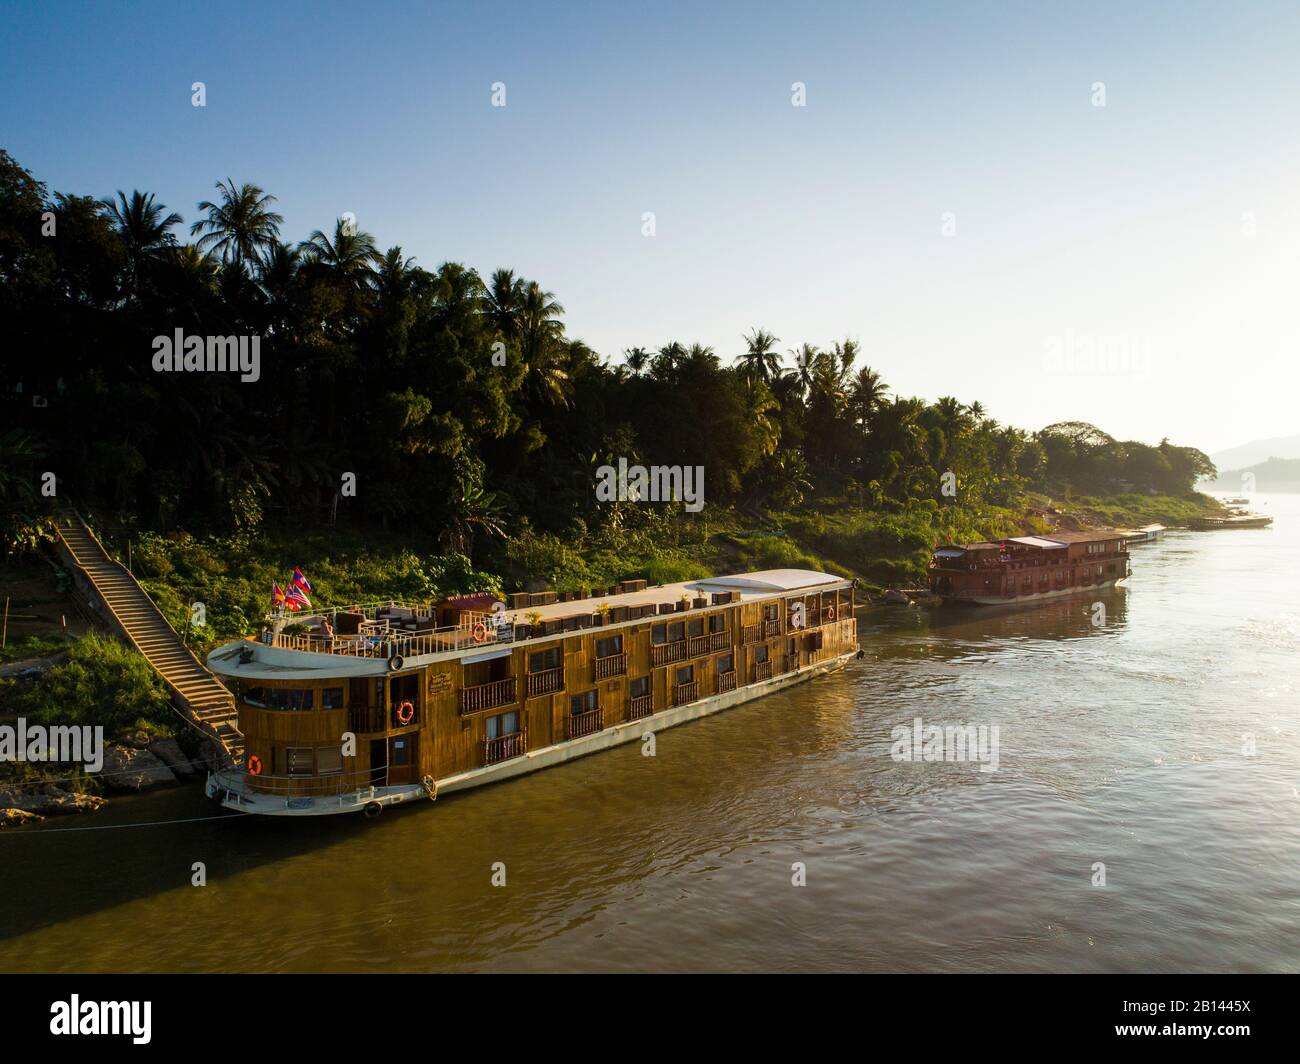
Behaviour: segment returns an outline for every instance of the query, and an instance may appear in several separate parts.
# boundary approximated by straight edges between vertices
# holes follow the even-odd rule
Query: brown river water
[[[861,616],[863,659],[834,675],[658,735],[654,758],[633,744],[506,783],[361,819],[273,820],[223,814],[195,786],[114,802],[101,813],[0,834],[0,971],[70,971],[1296,971],[1300,957],[1300,496],[1257,499],[1277,520],[1273,529],[1170,533],[1163,542],[1134,549],[1129,586],[1021,610],[876,610]],[[899,762],[890,757],[892,729],[927,723],[998,726],[998,771],[963,762]],[[206,864],[207,886],[190,886],[193,862]],[[1105,603],[1105,624],[1093,625],[1092,601]],[[796,862],[806,867],[806,886],[791,883]],[[505,864],[505,886],[492,885],[495,863]],[[1094,885],[1096,863],[1105,864],[1105,885]]]

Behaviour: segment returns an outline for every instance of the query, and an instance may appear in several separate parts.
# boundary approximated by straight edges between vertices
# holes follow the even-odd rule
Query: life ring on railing
[[[834,605],[828,605],[823,612],[826,620],[831,621],[835,620],[836,613]]]
[[[474,624],[471,631],[471,635],[474,642],[481,643],[485,641],[487,637],[487,629],[484,623],[480,621]]]
[[[399,671],[403,668],[404,660],[402,656],[397,654],[395,654],[388,659],[388,667],[390,671]]]
[[[397,707],[396,714],[396,718],[399,724],[404,726],[410,724],[414,720],[415,710],[413,703],[409,701],[404,701]]]
[[[256,776],[261,774],[263,770],[263,764],[260,758],[255,755],[249,758],[247,764],[247,770],[248,774]]]

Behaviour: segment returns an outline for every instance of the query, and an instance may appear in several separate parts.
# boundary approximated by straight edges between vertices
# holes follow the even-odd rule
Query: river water
[[[653,758],[632,744],[505,784],[365,818],[289,822],[222,814],[194,787],[114,802],[101,813],[0,834],[0,971],[770,971],[1296,971],[1300,951],[1300,496],[1257,499],[1277,520],[1273,529],[1171,533],[1162,542],[1133,549],[1129,586],[1021,610],[881,610],[862,616],[863,658],[840,673],[658,735]],[[997,772],[966,762],[901,762],[891,758],[892,730],[923,723],[998,726]],[[191,886],[195,861],[205,865],[207,886]],[[504,865],[505,886],[492,885],[496,864]]]

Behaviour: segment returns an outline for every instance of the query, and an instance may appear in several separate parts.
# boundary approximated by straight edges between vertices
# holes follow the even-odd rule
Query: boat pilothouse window
[[[281,711],[312,711],[314,703],[314,690],[309,688],[303,689],[252,687],[244,690],[241,695],[242,701],[246,704],[254,707]],[[338,691],[339,707],[342,703],[342,693],[340,689],[329,689],[330,693]],[[338,708],[336,705],[327,708]]]

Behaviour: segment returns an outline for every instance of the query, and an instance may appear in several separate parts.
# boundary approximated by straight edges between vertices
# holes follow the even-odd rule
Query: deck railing
[[[245,790],[254,793],[289,796],[330,796],[348,793],[374,786],[386,786],[388,766],[380,766],[376,768],[318,776],[253,774],[245,773],[243,779]]]
[[[771,679],[772,675],[772,661],[770,660],[755,663],[753,668],[754,678],[754,682]]]
[[[730,691],[735,690],[737,685],[737,675],[735,669],[718,675],[718,689],[719,693],[724,693]]]
[[[763,623],[764,636],[769,638],[780,635],[780,620],[765,620]]]
[[[568,738],[572,739],[595,733],[603,729],[603,710],[599,706],[595,709],[577,714],[573,714],[568,717]]]
[[[708,635],[698,635],[689,637],[688,646],[688,656],[693,658],[701,656],[709,652],[710,645]]]
[[[484,764],[489,765],[522,755],[526,752],[526,731],[520,731],[484,740]]]
[[[743,632],[743,643],[746,645],[762,641],[762,624],[744,625]]]
[[[600,680],[626,673],[626,657],[624,653],[595,658],[595,680]]]
[[[639,719],[651,715],[653,711],[651,694],[636,696],[630,699],[628,713],[629,720]]]
[[[725,629],[721,631],[710,633],[708,637],[710,651],[720,651],[728,649],[731,645],[730,640],[730,633]]]
[[[465,714],[512,704],[517,701],[517,680],[514,676],[503,679],[463,688],[460,692],[460,713]]]
[[[526,690],[529,697],[550,693],[562,690],[564,685],[564,673],[563,666],[543,671],[528,674],[526,680]]]
[[[655,644],[651,646],[651,657],[653,666],[659,666],[678,661],[684,660],[687,656],[687,644],[685,640],[679,640],[674,642],[661,644]]]
[[[699,695],[699,685],[698,681],[693,681],[688,683],[675,685],[674,690],[674,705],[681,705],[698,700]]]

